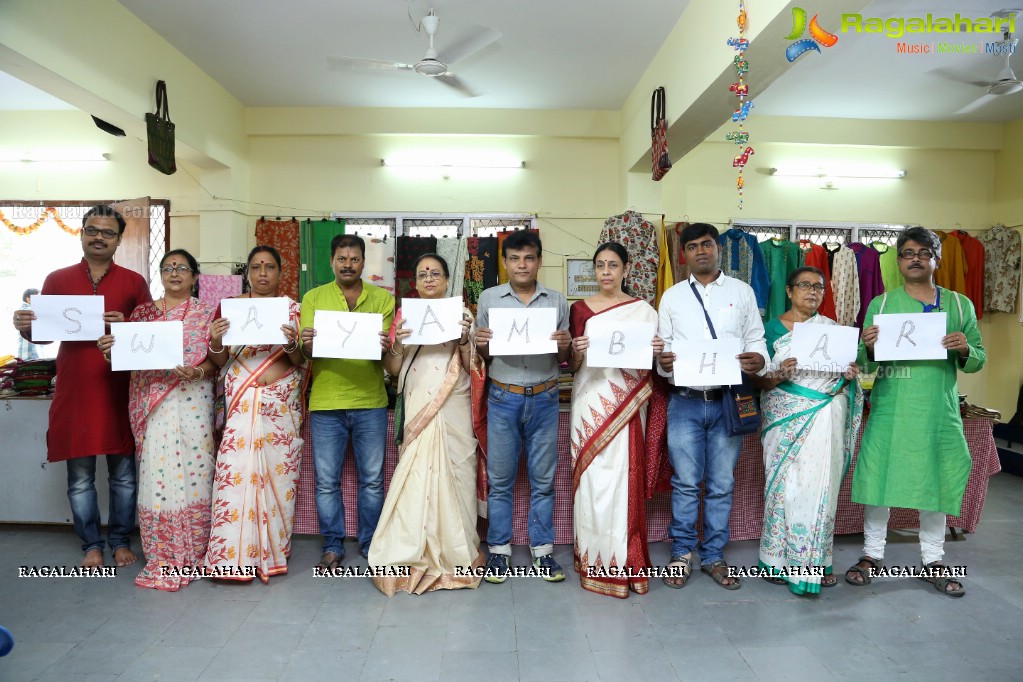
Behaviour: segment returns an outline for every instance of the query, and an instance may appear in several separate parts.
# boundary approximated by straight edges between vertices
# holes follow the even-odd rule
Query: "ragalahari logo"
[[[806,10],[795,6],[792,10],[792,31],[784,39],[796,41],[787,47],[785,52],[787,60],[791,63],[803,54],[811,50],[821,52],[819,45],[828,48],[834,46],[838,41],[838,36],[823,29],[818,23],[818,15],[815,14],[808,24]],[[811,38],[800,39],[808,29]]]

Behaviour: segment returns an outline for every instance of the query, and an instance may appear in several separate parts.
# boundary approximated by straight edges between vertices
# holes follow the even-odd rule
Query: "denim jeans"
[[[67,460],[67,492],[72,514],[75,531],[82,541],[83,552],[104,548],[104,544],[100,526],[100,514],[95,483],[96,460],[99,456],[87,456]],[[130,546],[130,535],[135,528],[137,495],[135,459],[133,455],[106,455],[109,488],[108,541],[111,550]]]
[[[316,488],[316,503],[320,532],[324,537],[323,553],[330,552],[343,556],[346,525],[344,505],[340,487],[341,474],[350,438],[352,445],[358,479],[358,538],[361,551],[368,552],[384,501],[384,458],[387,427],[387,408],[371,408],[310,411],[309,417],[314,457]]]
[[[705,480],[703,527],[703,541],[698,548],[702,564],[706,565],[723,559],[723,550],[729,539],[729,523],[734,485],[734,471],[741,451],[742,436],[728,436],[720,401],[705,401],[701,398],[685,398],[672,393],[668,409],[668,444],[670,460],[673,468],[671,505],[672,519],[669,530],[672,557],[684,555],[696,549],[698,538],[696,528],[699,503],[700,483]]]
[[[555,496],[554,479],[557,464],[558,412],[558,392],[556,388],[530,396],[522,395],[491,385],[489,392],[487,470],[489,482],[488,504],[489,522],[487,540],[491,554],[511,554],[513,507],[513,491],[522,449],[525,443],[527,469],[530,486],[530,507],[528,521],[529,540],[535,557],[553,552],[554,534],[553,517]]]

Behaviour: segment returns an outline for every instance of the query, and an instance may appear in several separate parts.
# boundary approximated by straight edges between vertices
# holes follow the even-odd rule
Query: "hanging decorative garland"
[[[55,207],[46,207],[42,211],[38,219],[30,225],[24,226],[19,226],[13,223],[0,211],[0,222],[11,231],[21,236],[30,234],[38,230],[41,225],[51,218],[63,231],[72,236],[78,236],[81,232],[81,228],[73,228],[66,224],[60,217]]]
[[[749,133],[744,130],[744,123],[754,105],[752,99],[748,99],[749,87],[745,80],[749,69],[749,63],[745,56],[749,43],[747,37],[748,19],[744,0],[739,0],[739,12],[737,20],[740,36],[728,38],[727,44],[733,47],[737,53],[733,60],[737,81],[729,85],[729,90],[739,99],[739,106],[732,114],[732,121],[738,123],[738,129],[726,133],[726,139],[741,147],[746,144],[745,148],[733,158],[732,166],[739,169],[736,184],[738,195],[738,208],[742,211],[744,184],[743,170],[749,159],[755,153],[753,148],[748,145]]]

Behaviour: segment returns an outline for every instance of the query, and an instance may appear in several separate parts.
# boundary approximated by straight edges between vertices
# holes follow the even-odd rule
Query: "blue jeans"
[[[104,544],[100,526],[100,514],[95,483],[96,460],[99,456],[87,456],[67,460],[68,497],[71,509],[75,531],[82,541],[83,553],[96,549],[102,549]],[[111,551],[130,546],[130,535],[135,527],[136,500],[137,496],[135,459],[133,455],[106,455],[109,488],[108,541]]]
[[[358,538],[361,551],[368,552],[384,502],[384,458],[387,427],[387,408],[382,408],[311,411],[309,415],[314,458],[316,489],[316,503],[320,532],[324,537],[323,553],[330,552],[343,556],[346,530],[344,505],[340,487],[341,475],[350,437],[352,444],[358,478]]]
[[[513,508],[513,491],[524,442],[530,489],[530,506],[528,525],[530,544],[537,557],[553,551],[554,535],[553,515],[555,495],[554,480],[557,463],[558,411],[558,392],[556,387],[544,392],[530,396],[522,395],[491,385],[489,392],[488,412],[487,455],[489,525],[487,539],[491,553],[511,555]]]
[[[734,484],[734,471],[741,451],[742,436],[728,436],[720,401],[705,401],[701,398],[685,398],[672,393],[668,409],[668,441],[669,455],[673,469],[671,506],[673,518],[669,529],[672,556],[686,555],[697,547],[698,539],[696,528],[699,503],[700,483],[705,480],[703,527],[703,541],[699,546],[701,562],[706,565],[723,559],[723,550],[729,539],[729,520],[732,504]]]

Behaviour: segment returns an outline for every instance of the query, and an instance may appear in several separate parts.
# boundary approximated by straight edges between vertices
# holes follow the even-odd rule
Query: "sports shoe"
[[[484,580],[489,583],[498,584],[505,582],[510,572],[509,565],[509,556],[501,554],[491,554],[487,562]]]
[[[554,559],[553,555],[548,554],[534,559],[533,563],[533,567],[539,571],[542,571],[542,578],[548,582],[560,582],[565,580],[565,574],[559,563]]]

